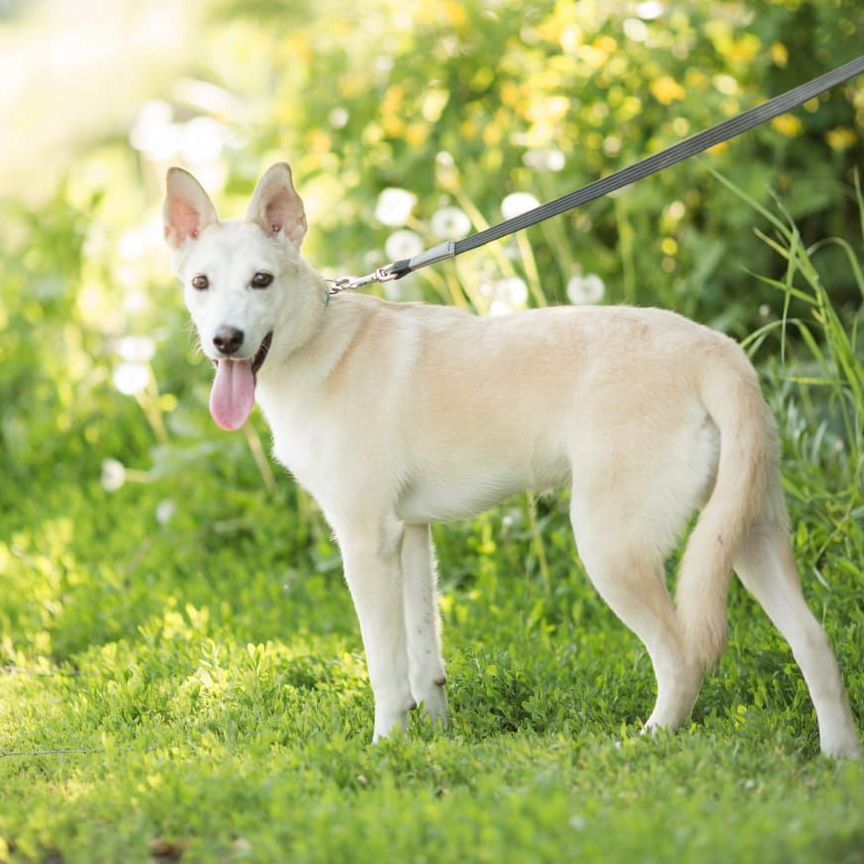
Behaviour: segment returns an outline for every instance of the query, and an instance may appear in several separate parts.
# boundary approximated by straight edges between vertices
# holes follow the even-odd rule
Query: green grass
[[[706,685],[689,730],[650,740],[636,734],[654,698],[650,663],[639,645],[598,601],[570,556],[554,556],[553,597],[521,568],[499,573],[503,550],[483,548],[484,525],[463,526],[443,548],[444,603],[453,721],[447,734],[433,732],[417,716],[409,737],[370,747],[372,706],[352,610],[338,572],[289,547],[253,488],[238,503],[259,526],[219,544],[211,533],[169,529],[154,537],[150,520],[158,489],[132,488],[112,507],[91,489],[101,515],[91,531],[76,532],[64,519],[50,520],[5,551],[8,593],[2,604],[22,617],[4,649],[10,663],[0,681],[0,832],[16,861],[145,861],[157,837],[184,849],[183,861],[336,861],[347,860],[546,861],[583,858],[608,861],[859,860],[864,838],[864,772],[860,765],[836,764],[817,756],[817,731],[809,699],[788,651],[741,590],[734,593],[731,649]],[[808,594],[823,615],[846,672],[857,713],[862,711],[860,575],[843,569],[841,557],[830,553],[822,567],[832,590],[809,578]],[[461,545],[488,560],[486,570],[458,588],[447,574],[460,571]],[[202,493],[188,502],[189,517],[213,518]],[[125,538],[100,557],[90,546],[100,534]],[[492,534],[507,529],[490,517]]]
[[[74,307],[14,307],[8,329],[27,365],[16,366],[12,347],[0,381],[4,403],[4,491],[0,512],[0,862],[445,861],[864,862],[864,767],[822,759],[811,702],[788,648],[740,587],[732,588],[730,648],[704,687],[689,727],[676,735],[641,738],[637,730],[652,708],[654,683],[647,655],[592,591],[576,556],[562,497],[528,503],[523,497],[471,522],[437,528],[453,725],[443,734],[414,716],[410,735],[371,747],[372,702],[359,636],[336,550],[312,502],[255,455],[260,439],[214,433],[205,414],[204,365],[190,366],[187,341],[174,337],[154,360],[155,380],[179,399],[176,409],[151,387],[140,404],[110,391],[107,362],[93,366],[83,384],[68,371],[84,351],[99,356],[99,337],[87,332],[56,356],[31,346],[33,315],[51,345]],[[767,281],[777,290],[777,316],[748,339],[780,424],[797,556],[809,601],[825,625],[842,665],[858,723],[864,716],[864,519],[860,302],[836,309],[819,275],[821,255],[840,249],[864,298],[859,257],[848,242],[806,247],[792,222],[764,211],[769,227],[763,238],[779,254],[785,274]],[[101,460],[119,454],[135,479],[112,494],[99,483]],[[16,404],[25,381],[41,398]]]

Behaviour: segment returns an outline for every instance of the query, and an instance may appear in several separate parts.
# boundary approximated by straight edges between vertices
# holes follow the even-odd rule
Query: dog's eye
[[[252,288],[266,288],[272,283],[274,278],[272,274],[260,271],[255,273],[251,281]]]
[[[195,276],[192,280],[192,285],[196,290],[201,291],[206,290],[209,286],[209,281],[207,276],[202,274]]]

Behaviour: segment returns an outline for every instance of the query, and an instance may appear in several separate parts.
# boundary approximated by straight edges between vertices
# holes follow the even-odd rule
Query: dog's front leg
[[[442,725],[446,724],[448,707],[447,703],[445,670],[441,650],[440,625],[435,557],[429,525],[424,524],[408,524],[405,528],[401,557],[402,561],[406,635],[411,690],[416,703],[422,703],[433,721]]]
[[[407,727],[408,712],[416,707],[410,691],[404,617],[402,578],[400,556],[404,526],[394,518],[352,526],[347,530],[336,530],[342,553],[345,575],[358,615],[375,702],[374,742],[386,737],[395,729]]]

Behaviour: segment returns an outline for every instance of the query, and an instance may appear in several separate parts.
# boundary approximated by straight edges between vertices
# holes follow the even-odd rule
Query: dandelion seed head
[[[113,492],[119,490],[125,484],[126,478],[126,470],[123,464],[115,459],[107,459],[102,462],[100,483],[106,491]]]
[[[329,112],[328,120],[332,128],[337,129],[342,129],[348,124],[350,117],[349,112],[345,108],[340,106],[333,109]]]
[[[532,148],[523,155],[523,163],[528,167],[539,172],[557,172],[562,170],[565,166],[565,157],[563,152],[556,148]]]
[[[417,200],[415,195],[401,188],[390,187],[382,190],[377,199],[375,210],[375,218],[381,223],[390,227],[402,227],[410,216]]]
[[[155,515],[157,522],[161,525],[165,525],[175,516],[177,509],[177,505],[172,499],[164,499],[156,506]]]
[[[656,0],[646,0],[646,2],[639,3],[636,8],[636,13],[642,20],[653,20],[661,16],[664,11],[664,5]]]
[[[388,238],[385,245],[385,252],[390,260],[395,261],[403,259],[409,259],[421,253],[424,249],[424,245],[422,239],[416,232],[406,229],[402,229],[394,232]]]
[[[489,315],[505,314],[524,309],[527,303],[528,295],[528,286],[521,277],[509,277],[489,283],[484,283],[479,289],[481,294],[489,299]]]
[[[541,204],[533,194],[526,192],[516,192],[508,195],[502,200],[501,207],[501,212],[505,219],[512,219],[537,207]]]
[[[461,239],[469,233],[471,226],[470,218],[459,208],[455,207],[444,207],[435,212],[431,219],[431,230],[439,239],[454,241]]]
[[[116,369],[113,376],[113,382],[118,391],[125,395],[134,396],[144,391],[148,385],[150,373],[148,365],[138,362],[122,362]]]
[[[119,340],[117,347],[117,354],[125,361],[132,363],[145,363],[150,361],[155,354],[155,344],[153,340],[146,336],[126,336]]]
[[[576,274],[567,282],[566,295],[572,304],[579,305],[598,303],[603,299],[605,292],[605,285],[601,277],[595,273],[584,276]]]

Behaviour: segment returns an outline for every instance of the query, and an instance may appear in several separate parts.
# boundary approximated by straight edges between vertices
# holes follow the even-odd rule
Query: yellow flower
[[[687,69],[685,78],[688,89],[693,90],[704,91],[707,87],[709,80],[707,76],[702,72],[696,69]]]
[[[857,139],[857,135],[855,131],[848,127],[839,127],[826,133],[826,140],[831,149],[837,151],[844,151],[853,145]]]
[[[613,38],[607,35],[601,35],[594,41],[594,46],[608,54],[614,53],[617,48],[617,41]]]
[[[601,48],[594,45],[583,45],[578,50],[579,58],[585,62],[592,69],[597,70],[607,61],[609,56],[607,52]]]
[[[500,89],[500,98],[502,103],[510,107],[516,107],[522,101],[520,89],[515,83],[508,81],[503,83]]]
[[[428,139],[430,130],[429,124],[418,121],[410,124],[405,131],[405,140],[411,147],[418,148],[423,146]]]
[[[324,154],[329,152],[332,144],[332,140],[329,134],[320,130],[313,130],[310,134],[308,140],[308,149],[318,155]]]
[[[573,54],[577,52],[582,43],[583,35],[582,30],[575,24],[570,24],[562,28],[559,39],[562,49],[567,53]]]
[[[465,119],[460,125],[460,133],[463,138],[469,141],[473,141],[476,140],[479,132],[478,127],[474,120],[470,119]]]
[[[677,254],[679,246],[676,240],[671,237],[665,237],[661,242],[661,251],[668,256],[673,256]]]
[[[761,46],[760,40],[755,36],[751,34],[745,34],[733,43],[729,52],[730,59],[734,62],[743,63],[750,63],[758,56]]]
[[[467,14],[462,4],[451,1],[444,3],[444,11],[449,23],[454,27],[458,29],[464,28],[467,22],[468,18]]]
[[[802,134],[804,130],[803,124],[799,118],[790,114],[785,114],[775,118],[772,122],[772,127],[781,134],[787,137],[796,137]]]
[[[405,129],[405,124],[401,118],[395,115],[385,116],[382,120],[382,127],[386,136],[393,138],[401,137]]]
[[[779,42],[775,42],[771,46],[770,50],[772,59],[775,65],[781,68],[786,68],[788,61],[788,50],[784,44]]]
[[[675,101],[681,100],[685,97],[686,92],[682,86],[671,77],[667,75],[659,78],[651,83],[650,89],[655,98],[663,105],[668,105]]]

